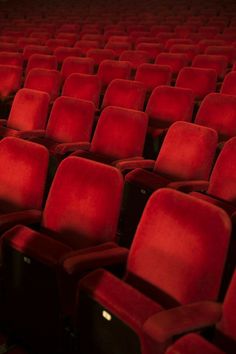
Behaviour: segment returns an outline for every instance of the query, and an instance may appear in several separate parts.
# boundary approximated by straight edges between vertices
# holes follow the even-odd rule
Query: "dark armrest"
[[[132,170],[136,168],[151,169],[153,169],[155,164],[155,161],[153,160],[146,160],[141,157],[135,157],[137,158],[127,159],[117,160],[113,162],[113,165],[118,168],[122,172],[126,170]]]
[[[108,241],[107,243],[89,248],[73,252],[67,255],[65,259],[63,259],[62,264],[63,268],[67,273],[71,275],[92,269],[125,263],[127,259],[129,251],[126,248],[120,247],[114,243]]]
[[[209,185],[209,181],[201,180],[189,180],[191,181],[186,181],[172,182],[167,185],[168,188],[172,188],[187,193],[189,193],[193,191],[200,191],[202,192],[207,190]]]
[[[158,342],[164,342],[175,335],[183,334],[184,333],[202,328],[210,326],[217,323],[221,317],[222,313],[222,305],[215,302],[206,301],[181,306],[168,310],[159,312],[151,317],[144,323],[143,328],[145,333],[154,340]]]
[[[19,131],[17,134],[17,136],[21,138],[26,139],[41,138],[45,136],[45,130],[41,129],[36,129],[38,130],[24,131]]]
[[[28,210],[15,212],[0,215],[0,232],[3,232],[8,229],[18,224],[30,225],[38,223],[40,223],[41,219],[42,213],[40,210],[32,209]]]
[[[88,142],[77,142],[73,143],[65,143],[59,144],[56,146],[55,151],[58,155],[59,154],[63,155],[69,152],[73,152],[80,149],[81,150],[89,150],[90,146],[90,143]]]

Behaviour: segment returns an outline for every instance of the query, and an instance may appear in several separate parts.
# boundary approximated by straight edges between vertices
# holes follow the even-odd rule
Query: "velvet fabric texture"
[[[30,57],[33,54],[42,54],[51,55],[52,53],[52,51],[47,46],[41,45],[32,45],[34,44],[25,46],[24,50],[23,51],[23,57],[26,62]]]
[[[34,54],[32,55],[31,55],[27,63],[26,70],[26,74],[32,69],[37,68],[41,68],[51,70],[56,70],[57,68],[57,60],[56,56],[51,55],[39,54]]]
[[[184,67],[179,73],[176,82],[176,87],[179,87],[191,89],[194,93],[195,97],[195,99],[199,100],[203,99],[206,95],[216,90],[216,85],[217,75],[215,70],[211,69],[207,69],[192,67]]]
[[[3,214],[20,210],[31,209],[41,209],[48,166],[48,152],[44,147],[37,144],[12,137],[8,137],[0,140],[0,192],[1,208],[0,212]]]
[[[99,41],[95,40],[80,40],[76,42],[74,46],[75,48],[79,48],[83,56],[86,56],[87,52],[91,49],[93,49],[100,48],[100,44]]]
[[[96,161],[96,155],[104,158],[111,162],[115,160],[125,159],[140,156],[141,158],[147,129],[148,119],[147,115],[143,112],[111,106],[105,108],[102,112],[97,125],[91,144],[89,151],[89,157],[86,152],[81,151],[79,154],[85,157],[88,156],[88,158],[94,154],[94,158]]]
[[[148,52],[136,49],[134,50],[126,50],[122,52],[119,58],[119,60],[128,61],[131,65],[132,69],[137,69],[139,65],[150,62],[150,58]]]
[[[144,103],[146,94],[146,90],[144,84],[135,81],[119,79],[114,79],[109,85],[105,93],[102,105],[103,108],[107,106],[116,106],[136,110],[143,110]]]
[[[170,49],[170,53],[182,53],[186,54],[190,62],[191,61],[192,61],[194,57],[198,54],[199,54],[199,49],[198,45],[190,44],[173,44]]]
[[[155,87],[163,85],[170,85],[172,73],[171,71],[171,67],[167,65],[161,65],[145,63],[138,66],[135,76],[135,80],[143,83],[148,91],[152,91]]]
[[[90,49],[87,53],[87,57],[92,58],[94,61],[95,65],[100,65],[100,63],[104,60],[113,60],[115,57],[115,53],[110,49],[103,49],[99,48],[97,49]]]
[[[126,80],[130,79],[131,73],[131,64],[127,61],[106,60],[102,60],[104,61],[99,65],[97,75],[99,78],[101,82],[103,87],[107,87],[113,79],[126,79]]]
[[[167,86],[159,86],[154,89],[148,101],[146,108],[146,112],[150,118],[149,125],[158,128],[163,128],[167,127],[176,121],[182,120],[187,121],[191,121],[193,111],[194,101],[194,96],[192,90]]]
[[[156,44],[156,39],[154,39],[155,42],[151,43],[147,41],[151,41],[151,37],[147,37],[143,38],[144,37],[139,37],[137,40],[138,44],[137,42],[136,49],[139,50],[144,51],[148,53],[149,57],[152,61],[154,61],[158,54],[162,52],[163,50],[163,46],[161,43],[157,43]],[[140,41],[142,42],[139,42]]]
[[[1,79],[0,84],[0,99],[3,100],[9,97],[9,95],[13,94],[14,93],[20,88],[22,76],[22,68],[18,66],[10,65],[0,65],[0,75]]]
[[[233,95],[235,96],[236,94],[236,72],[234,71],[230,72],[225,76],[225,77],[221,87],[220,93],[224,94]]]
[[[216,72],[219,79],[220,79],[224,78],[226,71],[228,63],[227,59],[224,55],[204,54],[199,54],[201,55],[196,55],[192,63],[192,67],[196,67],[210,69],[214,69]]]
[[[118,58],[124,50],[130,50],[132,49],[132,45],[131,42],[115,41],[113,41],[109,40],[106,44],[104,48],[107,49],[111,49],[115,53],[115,57]]]
[[[109,166],[100,164],[96,162],[76,157],[71,157],[64,160],[60,165],[58,169],[48,196],[42,219],[42,226],[45,228],[57,233],[59,238],[61,237],[65,238],[65,242],[72,245],[75,249],[92,246],[110,240],[114,240],[115,236],[121,199],[123,180],[119,171]]]
[[[104,307],[109,312],[117,317],[136,332],[141,342],[142,354],[153,353],[158,349],[155,344],[150,348],[146,341],[145,335],[142,328],[145,321],[153,314],[163,310],[163,305],[173,307],[173,304],[186,304],[203,300],[215,300],[218,294],[231,232],[231,221],[224,211],[212,205],[177,191],[163,188],[157,191],[150,197],[140,222],[129,253],[125,282],[117,278],[106,271],[100,270],[91,273],[79,282],[78,305],[81,291],[85,292]],[[214,248],[214,258],[210,256]],[[78,329],[83,324],[78,322]]]
[[[53,53],[56,57],[59,64],[63,64],[64,60],[69,57],[79,57],[81,56],[81,52],[79,48],[69,47],[56,47],[58,48],[54,49]]]
[[[70,74],[74,73],[89,74],[93,74],[94,68],[94,63],[93,59],[89,58],[82,58],[74,56],[68,56],[68,57],[64,59],[62,64],[61,73],[63,80],[65,80]]]
[[[18,90],[13,101],[9,117],[7,121],[7,127],[11,130],[21,130],[44,129],[46,124],[47,116],[49,108],[49,104],[50,98],[48,94],[40,91],[23,88],[23,89]],[[5,135],[4,131],[6,128],[1,127],[0,135]]]
[[[101,88],[101,83],[98,77],[94,75],[81,74],[77,73],[74,73],[70,75],[69,76],[65,81],[62,92],[62,95],[77,98],[86,100],[91,101],[95,104],[96,108],[98,106]]]
[[[217,93],[211,93],[205,97],[201,104],[199,108],[195,119],[195,123],[202,125],[207,126],[214,129],[218,132],[220,140],[226,140],[231,137],[236,135],[236,98],[235,96]]]
[[[70,45],[71,45],[69,40],[65,39],[53,38],[49,38],[51,39],[48,39],[45,43],[46,46],[50,48],[51,51],[54,51],[56,48],[61,47],[70,47]]]
[[[205,54],[218,55],[223,55],[226,57],[229,64],[233,64],[236,58],[236,48],[233,46],[208,46],[205,50]]]
[[[22,67],[23,63],[23,57],[22,53],[3,52],[0,52],[0,65],[10,65]]]
[[[24,87],[49,93],[52,102],[59,94],[61,83],[61,76],[59,72],[55,70],[51,70],[38,68],[33,68],[35,69],[30,70],[26,77]]]
[[[186,54],[176,53],[161,53],[159,54],[158,54],[155,60],[155,64],[162,65],[167,65],[171,67],[171,72],[172,70],[173,74],[177,75],[182,68],[188,65],[189,61],[189,60]]]

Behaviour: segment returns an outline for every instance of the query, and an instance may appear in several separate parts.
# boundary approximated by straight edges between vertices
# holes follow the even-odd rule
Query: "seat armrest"
[[[138,158],[127,159],[123,159],[114,161],[113,164],[114,166],[123,172],[127,170],[132,170],[136,168],[151,169],[153,169],[155,164],[155,161],[153,160],[145,160],[145,159],[141,157],[136,157]]]
[[[104,244],[81,250],[75,251],[67,255],[62,261],[62,266],[65,272],[71,275],[79,274],[85,271],[102,267],[105,267],[125,263],[127,259],[129,251],[125,248],[119,246],[114,243],[110,242],[103,243]]]
[[[167,185],[168,188],[172,188],[183,192],[188,193],[195,191],[204,192],[208,189],[209,183],[209,181],[203,180],[192,180],[188,181],[184,181],[172,182]]]
[[[155,341],[161,343],[166,341],[175,335],[179,335],[188,332],[201,329],[215,324],[219,321],[222,315],[222,305],[219,303],[208,301],[201,302],[195,303],[181,306],[164,311],[158,313],[152,316],[144,323],[143,328],[144,332]]]
[[[30,225],[35,224],[39,224],[41,220],[42,215],[42,211],[34,209],[30,209],[32,210],[19,211],[0,215],[0,233],[1,233],[10,228],[18,224]]]
[[[21,131],[17,132],[17,136],[23,139],[27,139],[31,140],[29,139],[39,138],[43,138],[45,135],[45,130],[41,129],[36,129],[38,130],[25,131]]]
[[[55,149],[55,152],[58,154],[64,155],[64,154],[76,151],[77,150],[89,150],[90,146],[90,143],[88,142],[77,142],[73,143],[66,143],[58,144]]]

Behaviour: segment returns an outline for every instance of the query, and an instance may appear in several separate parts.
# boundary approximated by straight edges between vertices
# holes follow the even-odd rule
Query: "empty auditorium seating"
[[[235,48],[232,46],[210,46],[205,49],[205,54],[218,55],[222,55],[226,56],[229,63],[232,64],[236,59],[236,48]]]
[[[137,81],[143,82],[145,86],[148,91],[152,91],[156,86],[165,85],[170,85],[171,81],[172,74],[171,67],[167,65],[164,65],[152,64],[145,63],[140,65],[139,66],[136,71],[135,78],[136,82]]]
[[[106,49],[110,49],[114,52],[116,57],[118,58],[123,51],[126,50],[130,50],[132,49],[132,45],[131,42],[119,41],[113,41],[109,40],[106,44],[104,48]]]
[[[140,82],[129,80],[118,79],[114,79],[109,85],[106,90],[102,104],[103,108],[107,106],[116,106],[131,109],[138,110],[142,110],[143,108],[146,92],[145,85]]]
[[[27,131],[21,134],[21,138],[29,139],[46,146],[51,153],[55,154],[55,152],[59,153],[67,147],[71,147],[74,142],[89,142],[91,135],[95,111],[95,107],[92,102],[64,96],[60,96],[55,100],[52,108],[50,114],[46,129],[44,130],[35,130]]]
[[[21,225],[11,229],[10,233],[4,235],[3,248],[3,261],[6,268],[4,287],[8,294],[4,302],[4,310],[12,309],[7,319],[8,328],[12,331],[17,330],[19,338],[27,339],[28,344],[37,351],[46,353],[57,352],[61,347],[63,339],[60,335],[63,327],[63,316],[69,313],[61,311],[67,308],[66,304],[67,295],[73,302],[68,303],[70,310],[73,309],[75,295],[72,291],[71,284],[67,282],[66,288],[62,288],[65,293],[64,303],[58,288],[60,282],[57,270],[67,255],[81,255],[92,252],[95,258],[87,265],[82,262],[81,275],[101,264],[108,265],[117,264],[116,258],[126,259],[127,250],[118,248],[115,243],[117,224],[122,196],[123,180],[119,171],[113,167],[76,157],[67,157],[60,165],[57,171],[48,196],[45,207],[39,219],[40,227],[37,231]],[[16,286],[14,279],[16,270],[13,259],[17,260],[21,271]],[[32,281],[28,282],[28,276],[32,277]],[[31,268],[29,264],[36,264]],[[62,272],[60,279],[64,279]],[[86,200],[86,208],[83,207]],[[8,257],[10,251],[12,256]]]
[[[126,50],[122,52],[119,58],[119,60],[128,61],[131,65],[132,69],[137,69],[138,66],[144,63],[146,63],[150,62],[150,58],[148,53],[146,51],[138,50]]]
[[[56,57],[59,64],[61,65],[66,58],[71,57],[81,57],[82,55],[81,51],[79,48],[63,47],[57,47],[53,52],[53,53]]]
[[[23,63],[23,57],[21,53],[7,52],[0,52],[0,65],[9,65],[18,66],[22,67]]]
[[[219,93],[211,93],[205,97],[200,106],[196,115],[195,123],[213,128],[217,131],[220,141],[226,140],[236,135],[236,97],[232,95],[228,95]]]
[[[80,40],[76,42],[74,46],[75,48],[79,48],[82,54],[82,55],[86,56],[87,52],[92,49],[100,48],[100,44],[99,41],[84,40]]]
[[[158,43],[150,43],[146,42],[146,38],[145,41],[141,42],[137,44],[136,49],[139,50],[144,51],[148,53],[149,57],[152,61],[154,61],[158,54],[159,54],[164,51],[164,47],[162,44]]]
[[[27,63],[26,70],[26,74],[32,69],[37,68],[41,68],[51,70],[56,70],[57,68],[57,60],[56,56],[51,55],[37,54],[32,54]]]
[[[208,69],[192,67],[186,67],[182,69],[181,69],[176,80],[176,87],[188,88],[192,90],[194,93],[196,101],[197,100],[201,100],[208,94],[215,91],[216,87],[216,83],[217,77],[216,71],[212,69]]]
[[[26,45],[24,48],[23,53],[23,57],[26,62],[30,57],[33,54],[40,54],[51,55],[52,53],[52,52],[47,46],[41,45]]]
[[[167,189],[162,189],[153,194],[146,206],[129,253],[124,280],[119,279],[106,270],[100,269],[91,273],[83,278],[79,283],[76,316],[76,322],[79,350],[84,353],[94,353],[102,348],[102,353],[109,353],[111,343],[121,353],[162,353],[168,344],[168,339],[162,337],[162,343],[151,342],[144,332],[143,325],[148,326],[147,321],[152,316],[164,315],[171,309],[180,305],[186,306],[191,303],[206,300],[216,300],[218,294],[230,236],[231,224],[227,215],[219,208],[182,193]],[[209,312],[214,320],[215,313],[210,307]],[[191,277],[188,275],[191,268]],[[93,320],[94,326],[90,326]],[[213,251],[215,256],[211,257]]]
[[[235,184],[235,173],[234,164],[236,145],[236,138],[234,137],[226,142],[217,159],[211,174],[210,180],[208,185],[205,185],[205,188],[201,188],[201,186],[197,189],[197,184],[194,186],[194,190],[199,190],[203,192],[191,192],[191,194],[197,197],[207,201],[220,207],[226,211],[230,216],[236,209],[236,202],[235,195],[236,191]]]
[[[173,74],[177,75],[182,68],[188,66],[189,64],[189,60],[186,54],[172,53],[159,53],[161,54],[157,55],[155,62],[155,64],[162,65],[166,65],[170,66],[173,73]]]
[[[100,80],[102,84],[103,88],[105,88],[109,85],[112,80],[117,79],[126,79],[126,80],[130,79],[132,66],[130,62],[128,61],[107,60],[103,60],[100,64],[98,68],[97,75]]]
[[[96,105],[94,106],[98,107],[101,88],[101,83],[99,79],[96,75],[92,75],[76,73],[72,73],[74,74],[69,75],[67,79],[65,81],[62,91],[62,95],[91,101]]]
[[[9,99],[11,95],[15,94],[16,91],[21,87],[22,73],[22,67],[17,66],[13,65],[0,65],[0,100],[5,100]]]
[[[233,72],[229,72],[224,78],[221,88],[220,92],[224,94],[235,95],[236,95],[236,72],[232,71]]]
[[[137,159],[137,158],[142,159],[143,148],[147,129],[148,119],[147,115],[143,112],[119,107],[114,107],[110,106],[105,108],[102,112],[99,118],[94,135],[90,144],[78,144],[78,150],[72,155],[80,156],[106,163],[116,165],[117,163],[121,165],[121,169],[125,170],[125,163]],[[72,146],[76,149],[76,143]]]
[[[89,74],[93,74],[94,68],[94,61],[92,58],[76,57],[71,56],[66,58],[65,58],[62,64],[61,71],[61,75],[63,80],[65,80],[70,74],[75,73]]]
[[[192,62],[192,67],[196,67],[209,69],[213,69],[216,71],[218,79],[223,79],[226,73],[227,68],[228,64],[227,58],[223,55],[222,55],[201,54],[197,55],[196,55]]]
[[[0,137],[16,135],[20,136],[21,131],[36,129],[44,129],[46,124],[47,117],[49,106],[49,102],[50,98],[47,93],[29,89],[24,88],[17,91],[12,104],[10,113],[9,117],[7,121],[1,120]]]
[[[107,59],[109,60],[113,60],[115,57],[115,52],[112,51],[114,50],[108,49],[100,48],[96,49],[90,49],[87,53],[87,57],[93,58],[95,65],[99,66],[102,61]]]
[[[123,215],[124,221],[123,238],[122,242],[129,245],[131,241],[145,205],[148,199],[154,190],[166,186],[172,181],[183,180],[185,181],[194,179],[199,180],[207,180],[209,176],[212,166],[217,144],[217,135],[214,130],[186,122],[175,122],[168,130],[156,160],[148,160],[142,161],[136,164],[137,168],[127,174],[125,178],[126,184],[126,196]],[[142,169],[141,167],[149,169],[147,170]]]

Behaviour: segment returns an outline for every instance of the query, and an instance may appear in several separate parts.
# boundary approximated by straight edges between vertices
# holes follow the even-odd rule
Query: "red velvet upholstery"
[[[47,46],[39,45],[28,45],[24,47],[23,54],[24,60],[28,60],[32,54],[43,54],[48,55],[52,54],[52,52]]]
[[[203,39],[199,41],[198,45],[200,49],[201,53],[204,53],[207,47],[212,46],[221,46],[225,44],[225,42],[223,40],[219,39]]]
[[[7,121],[7,127],[2,126],[0,129],[0,136],[14,135],[18,135],[21,133],[19,131],[37,129],[44,129],[46,124],[47,117],[49,106],[49,95],[46,93],[34,90],[23,88],[18,91],[13,101],[9,117]]]
[[[61,74],[64,81],[70,74],[74,73],[89,74],[93,74],[94,68],[94,63],[93,59],[89,58],[83,58],[68,56],[70,57],[65,58],[62,65],[61,72]]]
[[[186,54],[190,62],[191,61],[192,61],[194,57],[198,54],[199,54],[199,49],[198,45],[190,44],[173,44],[170,49],[170,53],[182,53]]]
[[[29,58],[26,69],[26,73],[28,73],[31,69],[36,68],[41,68],[51,70],[56,70],[57,68],[57,60],[55,56],[42,54],[34,54]]]
[[[86,100],[91,101],[95,104],[96,108],[98,106],[100,93],[101,89],[101,83],[98,77],[94,75],[81,74],[77,73],[73,73],[66,79],[62,90],[62,95]]]
[[[11,213],[16,211],[28,209],[40,209],[42,204],[44,189],[47,174],[48,162],[48,151],[43,147],[34,143],[25,141],[14,137],[8,137],[0,140],[0,194],[1,206],[0,210],[1,214]]]
[[[115,57],[115,53],[110,49],[103,49],[97,48],[99,49],[90,49],[87,53],[87,57],[94,59],[95,65],[100,65],[100,63],[104,60],[113,60]]]
[[[63,47],[56,47],[58,48],[54,49],[53,53],[56,57],[59,64],[62,64],[65,59],[69,57],[79,57],[81,56],[81,52],[79,48]]]
[[[186,54],[176,53],[159,53],[161,54],[157,55],[155,62],[155,64],[162,65],[166,65],[170,66],[172,71],[174,74],[178,74],[180,70],[184,67],[188,65],[189,61],[189,60]]]
[[[7,52],[8,51],[4,52],[0,52],[0,65],[9,65],[18,66],[22,67],[23,63],[23,57],[21,53]]]
[[[192,40],[187,38],[183,38],[179,37],[180,38],[174,38],[167,40],[166,45],[165,43],[165,48],[168,52],[173,47],[171,46],[178,45],[192,45],[193,43],[193,41]]]
[[[95,49],[100,47],[100,45],[99,41],[85,40],[80,40],[76,42],[74,46],[75,48],[79,48],[81,52],[85,57],[87,53],[87,52],[92,49]]]
[[[119,41],[115,41],[109,40],[105,46],[105,49],[110,49],[114,51],[116,57],[119,57],[121,53],[125,50],[130,50],[132,46],[131,43],[132,42]]]
[[[236,209],[236,199],[235,172],[236,174],[235,168],[236,146],[236,137],[229,139],[225,144],[220,154],[217,159],[210,177],[209,186],[207,190],[205,195],[201,195],[200,193],[196,192],[191,193],[196,197],[203,198],[209,202],[217,205],[223,208],[227,212],[231,215]]]
[[[176,87],[188,88],[193,90],[196,99],[203,99],[207,94],[215,91],[216,87],[216,83],[217,75],[215,70],[211,69],[207,69],[192,67],[191,68],[185,67],[179,72],[176,82]]]
[[[216,130],[218,133],[220,140],[226,140],[231,137],[236,135],[236,97],[229,95],[217,93],[211,93],[205,97],[201,104],[199,108],[195,119],[195,123],[198,124],[210,127]]]
[[[166,86],[159,86],[154,89],[148,101],[146,108],[146,112],[149,116],[150,119],[149,124],[150,125],[157,128],[165,128],[169,126],[174,122],[180,120],[191,121],[193,109],[194,101],[194,96],[192,90],[188,89],[179,88]]]
[[[205,49],[205,54],[222,55],[226,56],[227,57],[227,61],[231,64],[234,63],[234,62],[236,58],[236,48],[235,48],[232,46],[210,46]]]
[[[102,105],[102,107],[111,106],[116,106],[136,110],[142,110],[143,108],[146,92],[145,85],[140,82],[132,81],[130,80],[114,79],[109,85],[105,93]]]
[[[51,51],[53,51],[57,48],[62,46],[65,47],[70,47],[71,45],[70,41],[66,39],[50,38],[52,39],[48,39],[45,43],[46,46],[49,47]]]
[[[225,75],[228,63],[226,56],[222,55],[201,54],[196,56],[195,56],[194,60],[193,58],[192,66],[201,68],[212,69],[216,70],[217,74],[218,77],[222,79]]]
[[[139,65],[139,66],[136,71],[135,78],[136,81],[139,81],[143,83],[148,91],[152,91],[156,86],[165,85],[169,85],[171,81],[172,71],[171,72],[171,67],[167,65],[161,65],[144,63],[144,64]]]
[[[9,97],[9,95],[13,94],[19,89],[21,85],[22,73],[22,68],[18,66],[10,65],[0,65],[0,78],[1,76],[0,85],[0,99],[3,100]]]
[[[51,100],[54,100],[59,94],[61,83],[61,76],[59,72],[55,70],[51,70],[38,68],[34,68],[27,74],[24,85],[25,88],[28,88],[41,91],[46,92],[50,95]]]
[[[133,69],[137,69],[137,67],[141,64],[150,62],[150,58],[148,53],[145,51],[135,49],[137,50],[127,50],[123,51],[120,55],[119,60],[127,61],[131,64],[132,68]]]
[[[5,51],[10,52],[18,52],[18,49],[16,44],[14,43],[0,42],[0,52],[4,51],[5,53]]]
[[[224,94],[233,95],[235,96],[236,94],[236,73],[235,71],[231,71],[233,72],[230,72],[226,75],[222,84],[220,92]]]
[[[97,75],[101,82],[103,87],[107,87],[113,79],[126,79],[126,80],[130,79],[131,73],[131,64],[127,61],[106,60],[104,60],[99,64]]]
[[[27,138],[44,145],[48,148],[51,153],[60,152],[60,149],[69,143],[76,142],[87,142],[90,140],[95,111],[95,107],[93,103],[89,101],[86,101],[64,96],[61,96],[56,99],[53,105],[48,122],[47,127],[45,131],[39,131],[26,132],[23,134],[23,138]]]
[[[149,37],[140,37],[139,40],[139,41],[136,47],[137,50],[146,51],[148,54],[150,58],[150,59],[154,61],[158,54],[160,54],[163,50],[164,48],[162,44],[161,43],[157,43],[156,44],[156,39],[154,39],[155,42],[153,43],[148,42],[150,41]],[[143,40],[141,39],[143,38]]]
[[[81,291],[85,292],[103,307],[111,314],[111,322],[114,315],[135,331],[141,342],[141,354],[152,353],[161,353],[167,343],[161,343],[161,352],[158,345],[148,342],[142,328],[146,318],[150,318],[150,313],[157,312],[164,308],[172,307],[178,304],[186,304],[203,300],[215,300],[218,294],[229,242],[231,230],[231,221],[225,212],[214,206],[185,194],[169,189],[161,189],[153,194],[149,200],[141,219],[129,254],[125,282],[116,278],[103,269],[91,273],[81,280],[79,286],[78,301],[79,305]],[[79,311],[77,323],[79,332],[83,325],[83,318]],[[109,328],[106,339],[99,338],[95,343],[102,343],[106,349],[105,340],[109,342]],[[90,326],[91,330],[90,335],[96,337],[96,326],[93,330]],[[214,257],[210,256],[214,248]]]
[[[111,106],[103,110],[99,119],[97,125],[91,144],[89,151],[78,151],[73,154],[99,160],[104,158],[104,162],[116,163],[114,160],[127,159],[135,157],[141,157],[143,149],[147,127],[148,121],[147,115],[143,112]]]

